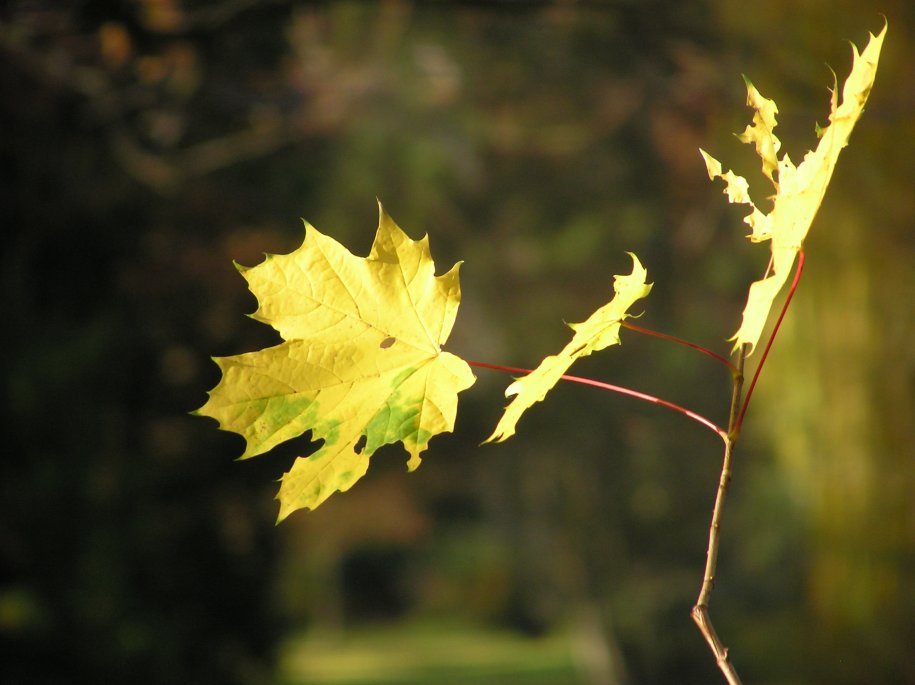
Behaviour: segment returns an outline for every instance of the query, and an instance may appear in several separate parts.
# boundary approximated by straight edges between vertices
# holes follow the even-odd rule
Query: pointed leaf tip
[[[708,175],[710,180],[712,180],[716,177],[721,175],[722,169],[720,162],[701,148],[698,149],[704,161]]]

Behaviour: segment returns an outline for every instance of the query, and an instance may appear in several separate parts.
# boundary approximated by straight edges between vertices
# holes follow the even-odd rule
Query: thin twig
[[[719,547],[721,518],[731,478],[731,464],[733,448],[737,438],[738,418],[740,413],[744,362],[749,349],[749,345],[744,345],[739,349],[733,386],[727,433],[721,472],[709,530],[707,556],[703,579],[697,601],[692,610],[692,617],[716,658],[718,666],[730,685],[740,685],[741,681],[728,656],[728,650],[722,643],[715,630],[709,615],[709,602],[714,586]]]
[[[723,461],[709,532],[707,556],[702,585],[696,604],[692,610],[692,616],[715,656],[718,666],[730,685],[740,685],[740,680],[728,656],[728,650],[717,635],[709,615],[709,603],[714,584],[718,555],[721,517],[731,477],[731,462],[734,445],[738,438],[747,408],[761,371],[795,291],[804,268],[805,255],[802,249],[798,254],[798,264],[785,301],[766,344],[745,396],[742,400],[744,363],[751,347],[746,343],[739,348],[730,409]]]

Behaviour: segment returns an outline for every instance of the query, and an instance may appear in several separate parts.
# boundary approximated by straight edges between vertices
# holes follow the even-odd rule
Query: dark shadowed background
[[[501,683],[602,685],[723,682],[688,614],[698,592],[720,457],[720,440],[680,415],[586,387],[560,387],[521,421],[519,436],[502,446],[478,446],[500,416],[507,377],[479,369],[477,386],[462,395],[456,433],[435,438],[420,470],[407,475],[399,446],[377,452],[368,476],[349,492],[274,527],[276,480],[308,446],[307,438],[241,463],[242,440],[187,412],[201,406],[220,374],[208,357],[254,350],[276,341],[271,329],[244,317],[256,307],[232,261],[248,265],[301,244],[303,217],[363,256],[375,235],[377,198],[413,238],[428,232],[439,271],[462,259],[463,306],[448,348],[468,359],[530,367],[569,339],[563,321],[580,321],[611,296],[611,274],[629,271],[628,250],[638,254],[655,284],[639,323],[727,352],[751,281],[764,269],[769,249],[746,243],[742,215],[707,178],[699,146],[748,177],[761,205],[766,192],[752,151],[732,137],[749,122],[741,73],[779,104],[782,147],[797,163],[826,119],[832,67],[843,80],[851,66],[850,40],[862,48],[887,16],[890,26],[872,99],[843,156],[807,244],[808,268],[755,397],[737,455],[711,615],[747,684],[915,684],[915,344],[915,165],[915,5],[908,1],[665,2],[321,3],[244,0],[7,1],[0,6],[0,104],[4,421],[0,501],[0,680],[4,683]],[[580,363],[575,372],[657,394],[725,422],[729,378],[719,366],[689,350],[624,331],[622,345]]]

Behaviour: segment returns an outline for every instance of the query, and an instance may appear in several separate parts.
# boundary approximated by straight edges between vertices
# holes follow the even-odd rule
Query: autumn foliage
[[[460,300],[459,265],[436,277],[427,237],[415,242],[399,228],[379,203],[379,224],[370,255],[361,259],[307,223],[304,243],[289,255],[270,255],[258,267],[238,267],[260,304],[252,317],[275,328],[285,341],[269,349],[216,359],[224,375],[198,413],[218,420],[221,428],[243,435],[247,444],[242,459],[259,455],[310,430],[312,439],[323,443],[313,455],[298,458],[281,480],[279,521],[298,508],[316,508],[334,492],[347,490],[367,472],[369,457],[382,445],[402,442],[409,455],[408,469],[417,468],[432,436],[454,429],[458,393],[470,387],[475,379],[466,361],[442,349],[455,321]],[[729,201],[750,205],[751,242],[772,241],[772,258],[765,277],[751,285],[742,323],[734,338],[734,351],[746,345],[749,353],[757,344],[775,298],[784,285],[826,190],[839,154],[861,114],[874,80],[886,27],[860,54],[854,49],[854,64],[839,101],[837,84],[832,91],[829,126],[818,130],[820,143],[796,168],[787,155],[777,158],[781,143],[775,135],[777,106],[747,81],[748,103],[756,113],[739,139],[755,146],[764,173],[776,190],[771,211],[765,214],[751,201],[747,182],[702,150],[710,178],[722,177]],[[647,271],[634,254],[631,274],[614,276],[615,296],[583,322],[571,325],[575,335],[559,354],[547,356],[534,372],[514,381],[505,392],[512,399],[488,441],[501,442],[512,436],[523,413],[546,396],[576,359],[619,343],[619,330],[633,304],[648,295]]]

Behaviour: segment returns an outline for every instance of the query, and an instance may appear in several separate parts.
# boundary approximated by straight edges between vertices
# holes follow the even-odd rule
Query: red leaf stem
[[[620,325],[631,330],[686,346],[702,353],[718,361],[726,366],[733,374],[737,374],[737,368],[727,358],[699,345],[668,334],[663,333],[635,325],[624,320]]]
[[[763,351],[760,361],[749,385],[733,429],[736,435],[739,431],[759,376],[778,331],[789,306],[798,284],[805,264],[805,252],[801,249],[798,253],[798,262],[795,273],[784,303]]]
[[[727,432],[705,417],[674,403],[662,399],[655,396],[628,388],[588,378],[571,375],[562,375],[561,380],[592,386],[622,394],[663,406],[678,412],[700,423],[715,432],[718,436],[727,442]],[[529,374],[533,370],[494,364],[466,360],[470,366],[475,367],[491,369],[510,373]]]

